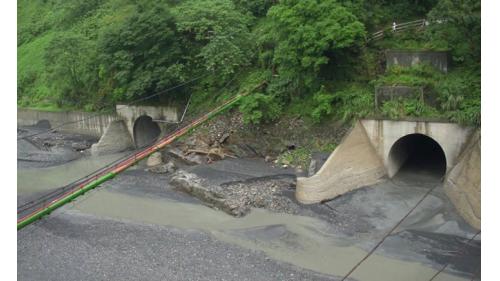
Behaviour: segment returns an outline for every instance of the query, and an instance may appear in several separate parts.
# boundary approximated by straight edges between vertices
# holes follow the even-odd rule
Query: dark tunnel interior
[[[396,175],[402,173],[409,173],[427,175],[440,178],[446,174],[446,159],[444,151],[436,141],[429,137],[422,134],[410,134],[399,139],[392,147],[389,154],[389,163]]]
[[[135,122],[133,131],[134,135],[134,141],[137,148],[142,148],[147,146],[151,144],[158,139],[161,131],[157,123],[153,122],[152,117],[144,115],[138,118]]]

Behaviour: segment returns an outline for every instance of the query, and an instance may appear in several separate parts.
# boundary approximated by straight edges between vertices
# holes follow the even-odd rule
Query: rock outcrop
[[[154,152],[148,157],[146,163],[147,167],[153,167],[158,166],[163,164],[162,155],[160,152]]]

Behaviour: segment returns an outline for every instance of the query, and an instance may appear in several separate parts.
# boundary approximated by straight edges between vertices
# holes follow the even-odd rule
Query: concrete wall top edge
[[[426,49],[420,50],[414,50],[396,49],[386,49],[385,52],[388,53],[407,54],[429,53],[442,54],[447,54],[450,52],[447,50],[424,50]]]
[[[141,105],[133,105],[117,104],[116,106],[117,110],[130,109],[135,109],[140,110],[138,109],[149,110],[177,110],[177,107],[172,106],[158,105],[160,106]]]
[[[476,129],[476,127],[468,126],[461,125],[455,122],[443,119],[425,118],[408,118],[397,120],[391,119],[384,117],[370,117],[368,118],[360,119],[361,122],[368,121],[375,121],[396,122],[401,122],[422,123],[437,123],[450,124],[454,124],[463,128],[472,128]]]

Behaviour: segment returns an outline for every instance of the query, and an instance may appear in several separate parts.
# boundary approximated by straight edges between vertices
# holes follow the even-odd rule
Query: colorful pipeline
[[[234,105],[239,99],[248,94],[248,92],[245,94],[240,94],[230,99],[218,107],[182,128],[169,135],[165,136],[161,140],[139,152],[130,156],[114,165],[104,169],[96,176],[82,182],[72,190],[53,200],[44,206],[17,220],[17,230],[19,230],[44,216],[49,214],[53,211],[98,186],[104,182],[115,177],[116,175],[130,167],[151,154],[171,143],[178,138],[186,134],[206,121]],[[254,89],[261,87],[264,83],[264,82],[255,87]]]

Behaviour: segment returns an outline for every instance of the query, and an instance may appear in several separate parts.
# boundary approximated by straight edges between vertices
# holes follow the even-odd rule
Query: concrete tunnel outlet
[[[160,135],[161,131],[157,123],[154,122],[151,117],[146,115],[142,115],[134,122],[133,133],[135,146],[138,148],[142,148],[147,146],[151,144],[157,140]]]
[[[447,167],[445,154],[441,146],[432,138],[422,134],[409,134],[398,139],[393,145],[390,150],[388,160],[388,168],[389,176],[392,177],[404,172],[424,174],[438,178],[444,177]]]

